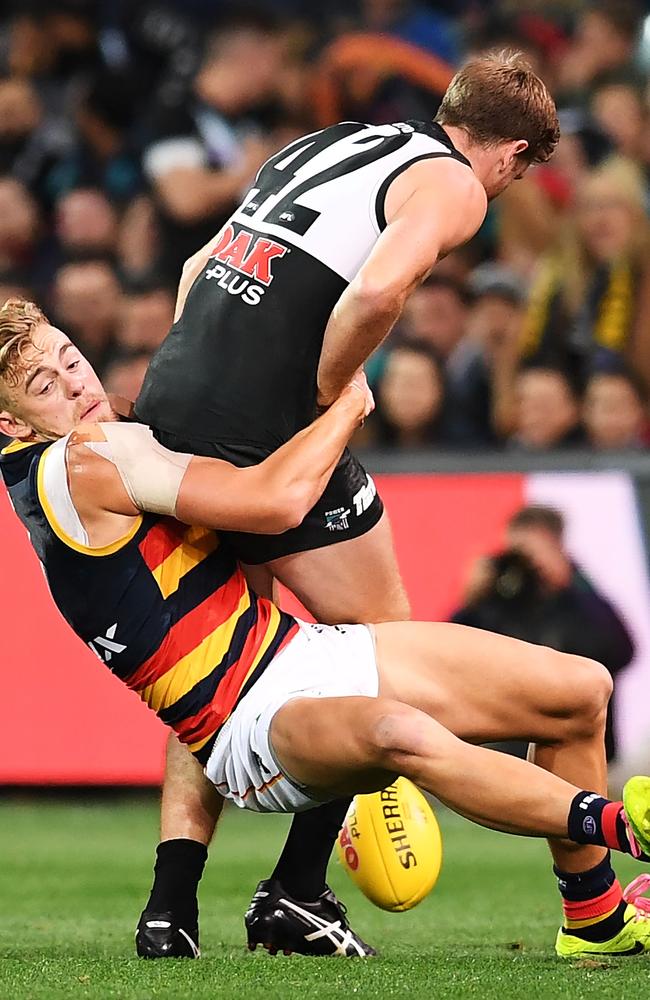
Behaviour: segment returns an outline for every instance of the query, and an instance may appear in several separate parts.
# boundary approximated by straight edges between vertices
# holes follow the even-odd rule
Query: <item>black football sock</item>
[[[327,868],[333,847],[350,803],[349,799],[335,801],[295,815],[285,845],[271,877],[278,880],[288,894],[303,902],[315,901],[326,887]]]
[[[175,918],[191,927],[195,927],[198,921],[198,906],[197,897],[198,885],[202,876],[208,853],[207,847],[200,842],[184,838],[162,841],[157,847],[153,886],[146,908],[150,912],[164,912],[171,911]]]
[[[613,802],[593,792],[581,791],[576,795],[571,804],[568,819],[568,837],[576,843],[596,845],[623,852],[645,861],[650,860],[642,852],[627,824],[622,801]]]
[[[563,932],[591,942],[601,942],[610,939],[620,932],[625,922],[625,913],[627,905],[623,899],[621,887],[611,866],[609,852],[605,859],[592,869],[579,873],[568,873],[554,867],[554,872],[558,880],[558,886],[563,899],[564,921]]]

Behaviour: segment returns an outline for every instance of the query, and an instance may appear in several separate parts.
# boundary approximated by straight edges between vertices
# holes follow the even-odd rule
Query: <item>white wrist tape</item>
[[[114,422],[100,424],[105,437],[105,442],[85,442],[86,446],[115,465],[130,498],[138,509],[160,514],[175,516],[178,495],[183,477],[193,456],[169,450],[156,441],[150,428],[142,424]]]

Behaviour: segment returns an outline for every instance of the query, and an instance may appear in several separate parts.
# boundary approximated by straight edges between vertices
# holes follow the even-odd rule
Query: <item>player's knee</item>
[[[613,692],[613,681],[611,675],[602,664],[594,660],[582,657],[575,657],[575,667],[580,677],[580,698],[585,716],[600,717],[606,715],[608,705]]]
[[[613,691],[612,677],[602,664],[594,660],[583,657],[570,655],[565,657],[564,668],[567,672],[567,677],[570,696],[570,710],[568,722],[574,736],[586,737],[604,727],[607,713],[607,707]]]
[[[378,699],[368,720],[366,731],[366,738],[369,754],[374,766],[399,773],[406,757],[419,754],[424,736],[422,729],[426,720],[418,711],[400,703],[385,699]]]

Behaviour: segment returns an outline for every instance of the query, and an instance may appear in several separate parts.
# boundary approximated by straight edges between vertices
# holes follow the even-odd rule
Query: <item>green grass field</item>
[[[552,948],[560,908],[543,843],[510,838],[478,829],[445,812],[440,816],[446,852],[443,872],[434,893],[410,914],[386,915],[369,905],[333,862],[330,883],[348,904],[353,925],[382,951],[379,960],[272,958],[263,952],[249,953],[244,946],[242,915],[258,878],[268,873],[280,847],[287,820],[227,812],[201,889],[203,957],[198,961],[142,962],[133,956],[133,929],[150,884],[153,847],[157,839],[157,808],[154,799],[111,798],[85,803],[38,800],[0,800],[0,1000],[67,998],[102,1000],[216,1000],[220,998],[384,998],[477,998],[481,1000],[644,997],[650,984],[650,957],[567,964],[557,961]],[[636,872],[632,863],[622,863],[619,875],[628,878]]]

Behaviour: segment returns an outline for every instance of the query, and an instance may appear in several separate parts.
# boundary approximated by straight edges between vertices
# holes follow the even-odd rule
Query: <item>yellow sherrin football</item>
[[[370,901],[380,908],[392,912],[409,910],[423,900],[433,888],[438,878],[442,862],[442,842],[438,823],[430,806],[420,791],[406,778],[400,777],[383,791],[355,797],[348,811],[337,841],[338,858],[348,874]]]

